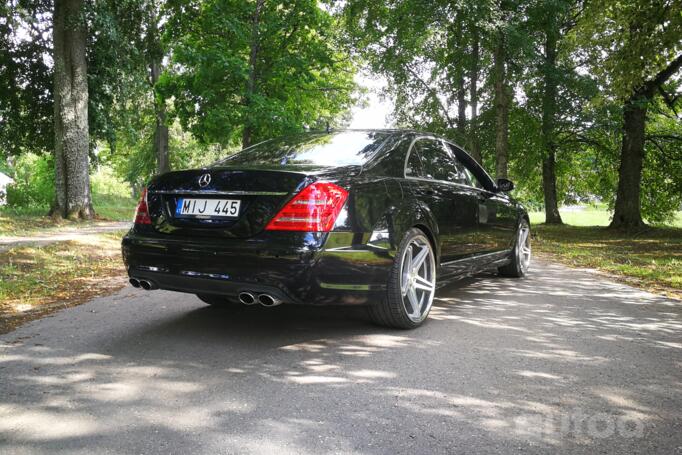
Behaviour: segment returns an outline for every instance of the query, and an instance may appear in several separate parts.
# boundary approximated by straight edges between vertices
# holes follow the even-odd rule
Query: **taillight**
[[[267,225],[266,230],[302,231],[311,232],[327,232],[331,230],[348,196],[348,192],[342,188],[334,184],[326,182],[316,182],[306,187],[287,203]]]
[[[135,224],[151,224],[151,219],[149,215],[147,201],[147,189],[145,188],[142,192],[139,203],[138,203],[135,214],[134,221]]]

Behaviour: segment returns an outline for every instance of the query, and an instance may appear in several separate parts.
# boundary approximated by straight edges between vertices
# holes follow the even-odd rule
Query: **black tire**
[[[197,297],[204,302],[213,307],[236,307],[240,304],[238,302],[228,297],[219,295],[205,294],[197,294]]]
[[[436,274],[433,246],[428,238],[423,231],[417,228],[412,228],[407,231],[400,244],[395,256],[393,265],[390,272],[387,289],[386,296],[380,303],[368,306],[369,317],[375,324],[387,327],[401,329],[414,329],[422,325],[428,316],[433,298],[432,297],[421,319],[416,321],[410,317],[406,308],[401,290],[401,276],[406,249],[417,239],[425,242],[431,252],[433,280],[435,284]]]
[[[498,268],[498,271],[501,276],[519,278],[526,276],[530,262],[530,227],[528,223],[525,219],[522,219],[518,226],[513,248],[511,252],[511,260],[509,264]],[[524,247],[527,248],[527,261],[524,255],[525,254]]]

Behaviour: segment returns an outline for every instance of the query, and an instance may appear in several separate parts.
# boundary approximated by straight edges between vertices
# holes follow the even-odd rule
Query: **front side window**
[[[458,167],[460,168],[462,173],[463,173],[467,183],[466,184],[473,187],[481,189],[485,189],[485,186],[481,182],[479,178],[474,173],[466,163],[461,158],[465,153],[464,151],[450,144],[446,144],[450,149],[457,162]]]

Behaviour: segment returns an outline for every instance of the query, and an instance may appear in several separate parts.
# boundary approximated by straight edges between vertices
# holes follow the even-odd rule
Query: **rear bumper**
[[[191,293],[219,294],[236,297],[240,292],[268,293],[287,303],[324,304],[371,304],[383,297],[393,259],[392,254],[387,250],[364,244],[353,244],[365,236],[344,232],[324,233],[266,232],[252,239],[178,238],[156,233],[143,233],[132,230],[122,240],[122,254],[129,276],[154,282],[161,289]]]

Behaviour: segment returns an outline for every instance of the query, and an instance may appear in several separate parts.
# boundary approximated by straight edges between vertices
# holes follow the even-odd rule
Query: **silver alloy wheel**
[[[403,304],[409,319],[414,322],[421,322],[429,313],[435,293],[436,276],[435,259],[429,240],[423,234],[413,238],[403,253],[400,286]]]
[[[522,273],[525,274],[529,267],[531,259],[530,227],[526,223],[522,223],[519,229],[517,244],[517,248],[518,262],[521,268]]]

